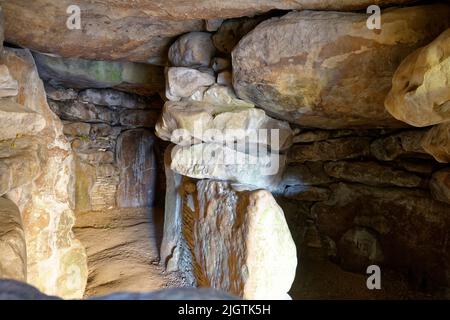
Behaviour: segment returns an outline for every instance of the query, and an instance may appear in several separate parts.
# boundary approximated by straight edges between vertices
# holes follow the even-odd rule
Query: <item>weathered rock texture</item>
[[[15,107],[18,103],[24,111],[35,119],[30,122],[23,122],[30,128],[23,128],[25,134],[38,134],[34,140],[29,136],[20,136],[15,139],[2,141],[1,153],[3,158],[9,158],[9,168],[12,168],[12,180],[17,182],[11,184],[7,196],[19,207],[22,218],[27,250],[27,281],[46,293],[53,294],[67,298],[79,298],[83,295],[87,276],[86,257],[84,249],[78,240],[73,237],[72,228],[74,222],[73,207],[73,158],[71,148],[64,136],[61,122],[52,112],[47,103],[43,84],[39,78],[32,56],[27,50],[8,49],[0,59],[0,63],[7,66],[11,75],[18,83],[18,96],[9,99]],[[21,116],[18,112],[15,118],[19,120]],[[14,172],[14,164],[20,165]]]
[[[27,259],[25,238],[22,223],[20,212],[16,205],[10,200],[0,197],[0,254],[0,278],[13,279],[22,281],[26,281],[27,275]]]
[[[40,77],[44,80],[55,86],[62,86],[81,89],[90,88],[115,88],[124,91],[146,95],[162,91],[164,87],[164,81],[163,68],[143,63],[136,63],[120,61],[103,61],[76,59],[74,58],[69,59],[34,53],[39,72]]]
[[[177,287],[184,286],[183,281],[175,274],[163,275],[163,269],[158,265],[159,257],[158,246],[161,235],[161,215],[159,210],[144,208],[136,209],[120,209],[82,213],[77,215],[77,221],[75,229],[75,233],[86,247],[88,257],[89,277],[85,297],[89,297],[117,292],[145,292],[167,287]]]
[[[319,0],[285,1],[267,0],[261,1],[249,0],[237,2],[233,0],[221,1],[186,1],[182,3],[176,0],[165,1],[159,0],[142,0],[130,2],[121,0],[108,1],[102,0],[83,0],[76,3],[81,8],[81,30],[70,30],[66,28],[66,22],[71,15],[66,13],[69,6],[75,4],[70,0],[38,0],[34,1],[22,0],[9,1],[1,0],[0,4],[3,8],[6,20],[5,33],[8,41],[37,51],[56,54],[67,57],[79,57],[100,60],[123,60],[159,63],[163,64],[166,60],[168,48],[174,37],[190,31],[202,31],[205,27],[204,19],[228,18],[253,15],[275,9],[307,9],[352,10],[364,9],[374,3],[382,5],[406,3],[410,0],[385,0],[375,1],[363,0],[329,1]]]
[[[362,13],[317,12],[313,11],[292,12],[280,18],[272,18],[260,24],[240,41],[233,51],[233,84],[238,97],[264,108],[269,114],[306,126],[326,128],[373,127],[401,127],[403,124],[392,117],[384,107],[384,100],[391,87],[392,76],[400,63],[408,54],[431,41],[450,25],[450,7],[446,5],[427,5],[387,10],[382,13],[382,32],[370,31],[366,25],[367,15]]]
[[[71,89],[56,89],[47,85],[49,103],[54,112],[64,121],[64,133],[71,144],[72,148],[76,155],[75,194],[76,209],[78,212],[95,211],[115,208],[138,207],[150,207],[154,204],[157,165],[154,150],[155,138],[151,131],[154,127],[163,102],[157,96],[145,97],[122,92],[111,89],[88,89],[77,92]],[[58,96],[55,91],[59,92]]]
[[[400,65],[394,75],[392,82],[392,88],[387,97],[385,103],[386,109],[396,118],[411,125],[421,127],[440,123],[450,121],[450,29],[448,29],[432,42],[426,46],[417,50],[406,58]]]
[[[403,275],[420,290],[426,289],[436,293],[439,288],[449,287],[448,271],[450,260],[447,243],[449,218],[447,170],[421,148],[421,141],[428,131],[421,129],[393,131],[379,130],[341,130],[331,131],[300,129],[301,143],[295,143],[288,155],[288,165],[284,173],[282,181],[275,192],[277,201],[282,206],[297,245],[304,254],[306,249],[320,251],[320,255],[327,257],[345,270],[364,274],[368,265],[377,264],[384,270],[391,270]],[[297,279],[308,287],[303,280]]]
[[[426,134],[423,138],[421,143],[421,147],[428,153],[432,155],[437,161],[444,163],[450,163],[450,122],[446,122],[438,125],[433,126]]]
[[[196,182],[186,180],[181,186],[182,212],[181,220],[182,241],[188,249],[181,261],[179,267],[186,268],[183,264],[190,263],[198,286],[203,287],[212,287],[248,299],[286,299],[289,290],[294,278],[297,261],[295,245],[292,239],[284,217],[283,212],[269,192],[264,190],[249,192],[235,192],[227,182],[204,180]]]

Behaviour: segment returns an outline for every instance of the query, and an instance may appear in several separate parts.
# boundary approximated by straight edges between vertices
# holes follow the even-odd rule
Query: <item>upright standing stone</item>
[[[156,162],[153,147],[155,141],[155,137],[150,131],[143,129],[136,129],[122,132],[117,141],[117,148],[116,152],[117,160],[117,164],[120,169],[120,180],[117,192],[117,205],[122,208],[131,207],[149,207],[153,205],[155,194],[154,194],[156,179]]]

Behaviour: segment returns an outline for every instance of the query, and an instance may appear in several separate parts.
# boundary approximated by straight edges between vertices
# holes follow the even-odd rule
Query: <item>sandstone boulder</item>
[[[13,279],[22,281],[26,281],[27,273],[27,261],[25,237],[22,225],[22,222],[19,210],[15,204],[10,200],[1,197],[0,202],[0,278]]]
[[[87,276],[86,254],[82,246],[72,233],[72,227],[74,223],[74,214],[72,210],[74,205],[73,192],[73,161],[71,149],[63,134],[62,123],[50,109],[47,103],[44,87],[36,69],[33,59],[29,51],[20,49],[6,49],[0,60],[0,64],[5,64],[8,68],[12,77],[19,82],[19,94],[12,100],[28,110],[39,114],[44,117],[46,126],[39,134],[37,141],[47,156],[40,158],[40,175],[30,183],[10,191],[7,196],[19,207],[22,217],[27,249],[27,282],[35,286],[47,294],[52,294],[67,298],[81,298],[86,284]]]
[[[392,82],[392,88],[387,97],[385,103],[386,109],[396,118],[411,125],[421,127],[437,124],[443,122],[450,121],[450,29],[444,32],[432,42],[426,46],[417,50],[406,58],[401,64],[395,73]]]
[[[48,0],[36,0],[31,3],[27,0],[17,0],[13,1],[1,0],[0,4],[3,8],[6,20],[5,30],[7,41],[42,52],[57,54],[66,57],[79,57],[98,60],[124,60],[165,64],[168,47],[176,36],[192,31],[202,31],[205,26],[203,19],[212,19],[251,16],[275,9],[287,10],[298,9],[333,10],[360,10],[366,8],[375,2],[369,0],[352,0],[340,1],[318,0],[284,1],[274,0],[251,0],[239,1],[231,0],[211,2],[207,0],[197,1],[192,0],[181,2],[177,0],[139,0],[132,3],[125,1],[81,0],[76,3],[81,9],[81,30],[68,30],[65,24],[70,16],[67,12],[68,6],[75,4],[69,0],[52,1]],[[413,0],[380,0],[375,3],[384,6],[411,2]]]
[[[120,181],[117,192],[117,206],[121,208],[134,207],[152,207],[155,196],[154,192],[156,179],[156,161],[153,148],[155,141],[155,137],[150,131],[143,129],[135,129],[122,132],[117,141],[117,149],[116,154],[117,160],[117,164],[120,170]]]
[[[209,67],[211,60],[215,53],[215,48],[212,42],[211,34],[206,32],[191,32],[179,37],[170,48],[168,55],[171,65],[177,67]]]
[[[4,65],[0,65],[0,98],[5,97],[13,96],[17,95],[18,91],[18,85],[17,81],[12,78],[7,67]],[[1,29],[0,27],[0,31],[1,33]]]
[[[285,299],[294,278],[297,264],[296,249],[285,220],[283,212],[269,192],[265,190],[260,190],[252,192],[234,192],[227,183],[207,180],[203,180],[196,183],[193,189],[187,188],[192,193],[186,194],[186,201],[183,205],[183,233],[192,254],[195,274],[200,287],[212,287],[248,299]]]
[[[215,77],[209,73],[200,71],[195,69],[188,68],[182,67],[172,67],[168,69],[166,77],[166,97],[170,100],[177,101],[183,98],[189,97],[202,87],[206,87],[211,85],[215,83]]]
[[[450,204],[450,169],[447,168],[436,172],[432,175],[432,178],[430,182],[430,186],[431,192],[434,198],[440,201]]]
[[[164,71],[162,67],[155,66],[147,64],[118,61],[109,61],[87,60],[72,58],[68,59],[36,53],[34,53],[40,76],[43,80],[47,81],[53,86],[61,86],[78,89],[91,88],[115,88],[119,90],[144,95],[150,95],[162,91],[164,87]]]
[[[162,116],[156,127],[156,132],[158,136],[164,140],[187,146],[193,142],[226,142],[241,141],[247,137],[249,143],[257,143],[270,145],[275,150],[282,150],[286,149],[291,145],[292,133],[288,123],[268,117],[263,110],[254,108],[250,105],[244,104],[240,105],[214,104],[209,104],[208,101],[217,100],[208,97],[206,92],[205,97],[202,102],[187,101],[175,102],[167,102],[164,107]],[[234,101],[223,101],[232,103]]]
[[[41,172],[40,160],[36,149],[31,148],[22,150],[11,157],[5,158],[0,158],[0,196],[3,195],[12,190],[30,183],[38,177]],[[15,141],[9,141],[12,145]],[[14,150],[14,147],[10,148]]]
[[[423,138],[421,146],[425,151],[431,155],[439,162],[446,163],[450,162],[450,122],[446,122],[435,126],[430,129]]]
[[[391,116],[384,107],[384,100],[390,89],[392,77],[400,62],[410,53],[431,41],[449,26],[450,7],[444,4],[409,7],[387,10],[382,13],[382,32],[375,32],[366,27],[367,15],[364,13],[347,13],[310,11],[292,12],[280,18],[273,18],[263,22],[241,40],[233,51],[233,84],[239,98],[250,101],[263,108],[270,114],[301,125],[324,128],[373,127],[402,127],[402,123]]]
[[[261,152],[256,149],[249,153],[242,152],[233,147],[214,143],[201,143],[186,147],[176,145],[172,151],[172,156],[171,169],[176,172],[182,175],[197,179],[211,179],[224,180],[245,185],[250,189],[263,188],[274,189],[281,180],[281,176],[283,172],[285,163],[285,156],[277,153]]]
[[[2,140],[12,139],[22,135],[35,135],[45,128],[46,123],[44,117],[37,113],[27,109],[21,105],[6,99],[0,99],[0,119],[1,123],[0,130],[0,136]]]

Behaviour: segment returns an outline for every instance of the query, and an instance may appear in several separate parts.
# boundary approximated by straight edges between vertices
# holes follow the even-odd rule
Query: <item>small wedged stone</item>
[[[215,83],[215,77],[207,72],[202,72],[198,70],[184,67],[171,67],[167,69],[166,80],[166,96],[169,100],[178,101],[182,98],[189,97],[202,87],[206,87],[211,85]]]
[[[449,168],[434,172],[430,181],[430,189],[432,194],[435,199],[450,204],[450,168]]]
[[[179,37],[170,47],[168,55],[171,65],[177,67],[209,67],[211,60],[215,53],[215,48],[212,42],[211,35],[210,33],[202,32],[191,32]]]

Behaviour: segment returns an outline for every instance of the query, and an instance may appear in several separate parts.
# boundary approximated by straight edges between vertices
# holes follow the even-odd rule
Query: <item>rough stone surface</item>
[[[194,271],[200,287],[212,287],[248,299],[285,299],[292,283],[297,265],[296,249],[284,217],[282,210],[268,191],[262,190],[241,193],[233,191],[227,183],[207,180],[202,180],[193,185],[193,190],[188,189],[183,206],[183,234],[193,255]],[[188,200],[192,196],[195,200]]]
[[[81,243],[75,238],[72,232],[72,228],[74,221],[73,207],[74,203],[73,194],[73,158],[70,146],[64,137],[61,122],[51,111],[47,103],[43,84],[39,78],[32,56],[27,50],[15,49],[7,49],[1,59],[0,63],[7,65],[12,77],[18,81],[19,87],[19,93],[13,100],[27,109],[42,115],[45,119],[46,126],[39,134],[37,141],[45,151],[45,157],[40,158],[41,173],[33,182],[8,192],[8,197],[19,207],[22,217],[27,249],[27,282],[35,286],[47,294],[52,294],[68,298],[80,298],[83,294],[87,277],[86,255]]]
[[[15,204],[10,200],[4,198],[0,198],[0,278],[13,279],[22,281],[26,281],[27,272],[27,261],[25,237],[22,225],[22,222],[19,210]]]
[[[445,163],[450,163],[450,122],[446,122],[435,126],[430,129],[423,138],[421,146],[424,150],[435,158],[438,162]]]
[[[76,3],[82,9],[81,30],[68,30],[65,25],[70,15],[66,13],[67,8],[74,3],[69,0],[52,1],[48,0],[36,0],[31,3],[27,0],[17,0],[13,1],[1,0],[0,4],[3,8],[6,20],[5,31],[7,41],[32,49],[68,57],[79,57],[100,60],[126,60],[164,64],[167,50],[174,37],[190,31],[202,31],[205,26],[203,19],[212,19],[251,16],[275,9],[288,10],[295,9],[356,10],[365,9],[372,4],[386,5],[407,3],[412,0],[385,0],[375,1],[363,0],[329,1],[320,0],[282,1],[276,0],[214,1],[204,0],[200,1],[156,0],[138,0],[131,3],[124,0],[81,0]]]
[[[390,89],[392,77],[400,62],[410,53],[431,41],[449,26],[450,7],[444,4],[391,9],[383,12],[381,18],[383,22],[382,32],[375,32],[366,27],[367,15],[364,13],[349,13],[306,11],[292,12],[280,18],[273,18],[263,22],[241,40],[233,51],[233,84],[238,97],[264,108],[268,113],[301,125],[324,128],[373,127],[400,127],[405,125],[392,117],[384,108],[384,100]]]
[[[142,129],[123,131],[117,141],[117,162],[120,169],[120,181],[117,193],[117,205],[122,208],[133,207],[152,207],[155,198],[156,162],[153,147],[155,141],[155,137],[149,130]]]
[[[217,290],[209,288],[171,288],[167,289],[163,289],[152,292],[119,292],[107,295],[90,298],[92,300],[237,300],[238,298]],[[58,300],[61,298],[45,295],[37,289],[25,283],[13,280],[0,280],[0,300]]]
[[[182,98],[189,97],[202,87],[206,87],[211,85],[215,83],[215,77],[211,74],[194,69],[183,67],[172,67],[168,69],[166,77],[166,97],[170,100],[177,101]]]
[[[430,189],[432,194],[434,198],[440,201],[450,204],[450,169],[447,168],[436,172],[432,175],[432,178],[430,182]]]
[[[377,139],[371,144],[370,149],[373,156],[382,161],[390,161],[400,157],[419,157],[425,152],[420,143],[427,132],[423,130],[415,130],[413,131],[402,131],[402,132]]]
[[[428,192],[413,189],[409,190],[404,188],[382,188],[370,187],[359,184],[338,183],[330,186],[332,194],[329,200],[315,204],[312,208],[312,214],[317,217],[317,225],[320,233],[331,238],[334,242],[338,243],[345,233],[353,227],[364,227],[373,230],[379,244],[372,238],[368,243],[372,243],[368,248],[381,248],[384,257],[383,264],[403,270],[407,270],[411,279],[417,283],[422,283],[428,287],[439,286],[448,286],[449,277],[446,273],[450,260],[448,253],[449,245],[447,241],[449,224],[448,205],[430,198]],[[351,245],[350,250],[348,258],[355,257],[354,252],[355,247]],[[368,266],[360,263],[358,267],[362,269]],[[338,248],[338,258],[342,254]],[[357,266],[352,264],[352,271]],[[375,257],[378,249],[373,252]]]
[[[0,98],[14,96],[16,96],[18,92],[18,85],[17,81],[12,78],[7,67],[4,65],[0,65]],[[1,28],[0,27],[0,32],[2,32]]]
[[[22,135],[35,135],[45,128],[46,123],[44,117],[37,113],[27,109],[20,105],[12,101],[5,99],[0,99],[0,117],[1,121],[0,132],[0,138],[6,140],[15,138]]]
[[[8,140],[9,144],[4,144],[2,152],[6,152],[5,148],[11,150],[9,157],[4,158],[0,157],[0,195],[4,195],[10,191],[28,184],[35,180],[41,174],[41,169],[40,160],[36,148],[29,148],[16,150],[14,146],[14,141]]]
[[[145,292],[163,288],[184,286],[183,282],[174,274],[163,274],[163,270],[158,264],[159,259],[158,246],[161,235],[161,214],[159,210],[144,208],[136,209],[120,209],[82,213],[77,215],[77,222],[74,230],[76,235],[86,247],[88,257],[89,273],[89,278],[85,294],[85,298],[94,296],[120,292]]]
[[[354,162],[338,161],[336,162],[332,162],[325,164],[324,168],[326,173],[331,176],[339,179],[371,185],[387,186],[392,185],[402,187],[419,187],[422,182],[422,178],[411,173],[393,168],[387,165],[384,165],[369,161],[361,162]]]
[[[311,144],[298,145],[294,145],[290,150],[288,158],[289,162],[297,162],[302,163],[308,161],[321,161],[345,159],[349,159],[356,158],[370,154],[370,138],[348,137],[350,138],[340,138],[323,141],[315,142]]]
[[[87,60],[72,58],[64,58],[34,53],[40,76],[43,80],[47,81],[53,86],[61,86],[80,89],[89,88],[115,88],[124,91],[145,95],[150,95],[162,91],[164,87],[164,71],[162,67],[155,66],[147,64],[118,61],[109,61]]]
[[[281,176],[284,169],[285,161],[285,156],[277,153],[249,154],[239,151],[234,148],[214,143],[201,143],[189,147],[175,146],[172,152],[172,158],[171,169],[180,174],[197,179],[213,179],[224,180],[245,185],[251,189],[260,188],[275,189],[281,180]]]
[[[117,90],[109,89],[88,89],[80,92],[78,96],[81,101],[97,105],[112,107],[118,107],[130,109],[142,109],[153,108],[154,104],[150,101],[144,97],[123,92]],[[53,100],[57,100],[52,97],[50,96]],[[73,99],[77,98],[76,95]]]
[[[171,65],[177,67],[209,67],[211,60],[215,53],[215,48],[212,42],[211,34],[206,32],[191,32],[179,37],[170,48],[168,55]]]
[[[259,16],[255,18],[243,18],[231,19],[227,20],[222,24],[217,32],[212,37],[214,45],[219,51],[223,53],[230,54],[241,38],[253,29],[261,22],[267,17],[263,16]]]
[[[156,127],[156,132],[159,137],[167,141],[171,141],[178,144],[189,144],[193,141],[215,142],[238,141],[246,137],[248,138],[250,143],[258,143],[271,145],[275,150],[286,149],[291,145],[292,133],[288,123],[268,117],[263,110],[254,108],[252,105],[243,104],[242,106],[213,105],[203,102],[190,102],[182,101],[180,102],[167,102],[164,107],[162,116]],[[275,141],[271,141],[272,135],[271,129],[277,129],[279,139]],[[259,134],[259,129],[265,129],[268,131],[264,134]]]
[[[125,110],[121,112],[119,121],[122,126],[129,127],[139,127],[154,128],[158,120],[159,116],[159,112],[155,110]]]
[[[450,30],[448,29],[432,42],[426,46],[417,50],[406,58],[401,64],[395,73],[392,82],[392,88],[387,97],[385,103],[386,108],[394,117],[411,125],[421,127],[450,121]]]

